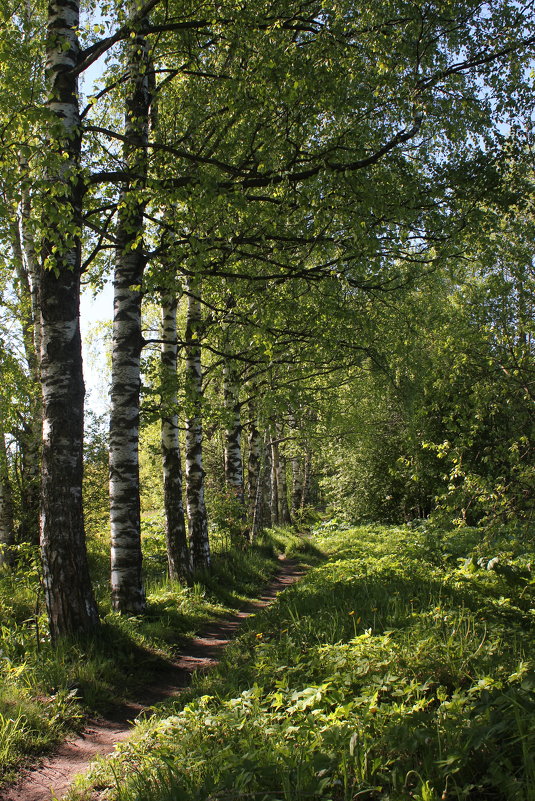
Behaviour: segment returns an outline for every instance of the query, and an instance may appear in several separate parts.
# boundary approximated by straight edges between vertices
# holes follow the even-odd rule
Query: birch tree
[[[187,411],[186,428],[186,491],[189,538],[193,569],[207,569],[210,565],[210,549],[207,517],[204,494],[204,474],[202,453],[203,433],[202,407],[203,399],[201,348],[202,328],[201,281],[192,275],[188,280],[186,289],[187,301],[187,311],[185,341],[185,384]]]
[[[92,591],[87,561],[82,502],[84,389],[79,319],[82,207],[83,186],[79,168],[81,145],[77,68],[80,50],[77,32],[79,28],[79,6],[77,0],[53,0],[49,6],[46,53],[47,108],[49,116],[49,158],[43,220],[43,260],[40,267],[39,286],[41,347],[40,362],[43,399],[43,432],[41,518],[41,546],[44,589],[52,639],[93,629],[98,624],[98,614]]]
[[[227,355],[224,359],[223,372],[223,387],[225,418],[225,432],[224,463],[226,484],[239,504],[243,507],[245,503],[241,441],[242,426],[241,421],[241,406],[239,397],[240,385],[236,367],[231,358]]]
[[[177,332],[177,297],[174,292],[165,290],[162,294],[162,310],[161,381],[162,409],[161,434],[166,526],[166,538],[169,575],[171,579],[186,581],[191,578],[191,558],[187,538],[182,496],[182,471],[179,432],[178,400],[176,387],[177,379],[177,355],[178,351]]]
[[[271,457],[270,472],[271,500],[270,498],[271,520],[271,525],[277,525],[281,524],[281,510],[279,498],[280,484],[278,477],[280,473],[280,464],[278,442],[275,431],[271,430],[270,451]]]
[[[0,80],[0,115],[3,134],[1,147],[0,193],[2,208],[0,227],[6,269],[13,271],[8,279],[16,306],[13,311],[19,322],[22,335],[20,345],[21,383],[19,391],[14,388],[12,407],[18,407],[16,430],[11,425],[10,438],[15,437],[18,490],[24,503],[15,502],[15,513],[18,539],[37,545],[39,540],[40,449],[42,432],[41,395],[39,368],[40,341],[39,326],[39,258],[37,254],[36,235],[38,216],[32,209],[32,199],[39,194],[35,185],[43,175],[43,111],[45,100],[42,62],[45,45],[44,32],[46,16],[42,3],[7,3],[2,6],[2,31],[0,35],[0,61],[2,65]],[[4,426],[8,431],[9,409],[5,409]],[[24,397],[23,408],[19,405]]]
[[[139,419],[140,361],[142,344],[141,315],[142,284],[145,261],[143,246],[144,212],[145,202],[143,191],[147,176],[147,149],[151,98],[149,72],[151,68],[146,37],[144,31],[148,24],[148,17],[137,19],[127,46],[127,78],[123,158],[126,169],[132,177],[124,184],[119,203],[117,234],[117,253],[114,277],[114,306],[110,427],[111,578],[113,608],[125,614],[138,614],[144,611],[146,602],[142,576],[142,562],[139,483]],[[134,2],[129,7],[130,19],[135,19],[141,5]]]
[[[279,516],[280,520],[283,525],[291,525],[292,521],[289,508],[288,499],[288,489],[286,463],[286,459],[285,454],[279,454],[279,468],[276,475],[278,486]]]
[[[273,516],[273,509],[274,507],[272,494],[274,483],[272,479],[272,472],[273,468],[272,463],[271,438],[269,430],[265,432],[263,443],[263,451],[265,455],[265,463],[260,473],[260,487],[262,510],[262,525],[269,527],[277,523]]]
[[[261,461],[262,451],[262,440],[261,433],[258,427],[256,399],[251,398],[249,402],[249,415],[247,479],[247,502],[249,529],[251,541],[255,539],[261,530],[262,522]]]
[[[222,8],[199,19],[171,5],[171,18],[164,9],[154,26],[145,17],[157,0],[129,10],[129,22],[80,51],[78,3],[55,0],[50,7],[47,31],[47,146],[43,148],[46,171],[41,217],[39,291],[43,401],[42,546],[47,599],[53,637],[96,625],[96,614],[86,566],[81,499],[83,387],[78,316],[82,198],[86,183],[121,182],[117,235],[121,257],[117,259],[116,343],[126,356],[118,358],[113,394],[116,437],[112,445],[115,605],[123,611],[139,611],[144,605],[140,560],[136,449],[138,362],[141,336],[137,322],[124,337],[126,318],[137,321],[141,282],[143,209],[148,195],[145,164],[147,144],[159,159],[150,184],[151,199],[181,204],[181,232],[188,248],[202,246],[203,263],[196,262],[196,272],[237,280],[246,268],[274,294],[281,281],[298,276],[308,283],[336,278],[343,286],[371,294],[396,290],[416,274],[441,267],[467,218],[467,208],[492,176],[491,156],[499,147],[498,116],[511,120],[529,95],[526,67],[533,53],[532,8],[503,0],[492,4],[449,4],[447,12],[436,6],[398,6],[346,4],[327,13],[321,6]],[[77,75],[126,38],[132,62],[126,87],[132,114],[124,134],[106,131],[103,136],[124,142],[124,164],[117,170],[116,151],[108,149],[104,174],[93,174],[90,156],[83,183],[80,170],[81,135]],[[180,76],[182,89],[168,141],[146,142],[147,97],[145,39],[158,35],[169,78]],[[190,458],[198,446],[201,388],[194,398],[189,441]],[[194,337],[190,342],[188,376],[197,374]],[[202,463],[195,471],[202,484]]]
[[[7,453],[5,441],[5,435],[0,422],[0,567],[12,565],[13,561],[12,547],[15,542],[12,491],[9,473]]]
[[[291,513],[293,517],[298,516],[302,509],[305,485],[304,464],[304,460],[296,448],[293,452],[291,459],[292,473],[292,484]]]
[[[42,413],[39,360],[41,341],[39,298],[39,266],[32,224],[32,209],[29,185],[29,170],[27,162],[23,159],[21,165],[22,176],[21,195],[16,217],[11,224],[11,245],[16,276],[16,289],[20,311],[20,319],[22,330],[22,339],[26,364],[29,376],[29,399],[30,403],[28,419],[24,424],[21,444],[23,465],[22,478],[22,494],[24,498],[19,535],[21,540],[37,544],[39,540],[39,499]]]

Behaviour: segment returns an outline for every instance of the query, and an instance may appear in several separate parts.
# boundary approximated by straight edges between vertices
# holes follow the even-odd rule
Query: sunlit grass
[[[123,746],[120,754],[98,773],[98,781],[116,801],[194,801],[233,798],[391,801],[465,799],[472,801],[533,801],[535,794],[535,648],[532,637],[533,595],[528,545],[513,538],[483,539],[480,532],[463,530],[442,535],[421,527],[386,528],[371,526],[340,532],[326,525],[317,532],[315,544],[330,554],[329,561],[319,566],[251,621],[243,635],[229,647],[221,665],[139,729],[137,741]]]
[[[95,636],[75,642],[64,642],[54,648],[50,643],[39,579],[36,553],[22,553],[20,569],[16,574],[5,572],[0,576],[0,780],[10,776],[23,757],[40,752],[53,745],[70,730],[79,728],[88,711],[106,713],[120,701],[136,697],[140,687],[153,680],[164,661],[176,655],[187,637],[191,637],[210,620],[243,606],[258,594],[278,568],[277,554],[300,546],[298,538],[289,533],[266,534],[253,548],[231,554],[216,546],[212,574],[197,576],[191,587],[167,579],[163,528],[159,522],[148,527],[144,545],[148,609],[144,616],[123,617],[111,611],[109,599],[109,545],[104,535],[93,537],[89,544],[91,568],[103,623]]]

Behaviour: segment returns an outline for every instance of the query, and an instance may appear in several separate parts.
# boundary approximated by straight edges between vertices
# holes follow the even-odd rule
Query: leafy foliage
[[[106,712],[121,699],[135,697],[140,687],[156,677],[163,661],[174,656],[185,638],[194,635],[207,621],[232,609],[241,608],[249,600],[257,596],[277,567],[277,554],[300,544],[295,536],[282,532],[267,536],[246,552],[216,555],[212,575],[198,578],[194,586],[187,587],[165,580],[165,565],[159,557],[163,550],[163,528],[148,526],[144,546],[147,563],[149,608],[146,617],[126,618],[109,611],[108,543],[100,537],[92,538],[90,544],[92,573],[101,608],[106,615],[98,637],[64,641],[58,646],[51,645],[40,587],[37,555],[27,546],[18,546],[19,570],[0,575],[0,670],[2,678],[0,697],[0,752],[2,756],[0,780],[11,777],[18,764],[29,755],[41,753],[57,743],[70,730],[80,727],[89,712]]]
[[[481,543],[477,532],[467,529],[441,536],[423,526],[391,529],[371,526],[342,532],[333,527],[315,541],[329,552],[329,562],[311,571],[300,584],[284,593],[272,608],[259,614],[247,631],[230,648],[216,673],[201,679],[175,706],[175,711],[162,711],[140,729],[135,742],[123,745],[104,773],[96,768],[95,781],[108,784],[112,798],[127,801],[242,797],[276,798],[375,799],[493,799],[523,801],[533,797],[535,680],[532,635],[533,576],[525,567],[533,548],[509,538]],[[515,554],[488,559],[508,542]],[[493,569],[503,558],[504,573]]]

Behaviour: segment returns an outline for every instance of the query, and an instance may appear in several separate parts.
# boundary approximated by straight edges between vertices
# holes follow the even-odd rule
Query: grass
[[[24,553],[23,566],[15,573],[5,573],[0,576],[0,782],[12,780],[20,763],[51,748],[70,731],[79,729],[88,713],[107,713],[120,701],[135,697],[139,688],[153,680],[163,662],[176,654],[184,640],[197,632],[210,620],[243,606],[258,594],[278,568],[277,557],[279,553],[299,550],[304,544],[296,535],[280,531],[270,531],[250,549],[229,554],[219,547],[216,535],[213,572],[209,575],[196,577],[195,585],[187,587],[168,581],[165,576],[163,533],[152,525],[144,543],[148,606],[147,615],[130,618],[122,617],[110,610],[108,580],[109,560],[106,541],[95,538],[90,542],[92,571],[103,622],[95,637],[54,646],[50,643],[40,590],[37,563],[32,552]]]
[[[340,531],[325,525],[313,542],[330,556],[249,623],[241,636],[228,648],[220,666],[138,728],[135,739],[121,746],[118,755],[103,762],[71,797],[88,799],[94,782],[114,801],[194,801],[236,799],[363,801],[462,801],[535,801],[535,648],[532,637],[534,585],[532,570],[533,545],[509,534],[484,538],[482,531],[465,529],[441,534],[418,527],[387,528],[376,526]]]

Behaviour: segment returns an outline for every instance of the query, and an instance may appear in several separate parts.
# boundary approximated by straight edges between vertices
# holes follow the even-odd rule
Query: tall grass
[[[144,544],[147,579],[148,610],[146,615],[132,618],[121,617],[110,610],[108,577],[109,563],[106,540],[95,538],[90,542],[92,571],[103,622],[96,636],[82,640],[63,642],[56,647],[51,646],[41,595],[36,555],[29,552],[22,554],[18,571],[0,574],[0,781],[11,778],[21,760],[51,747],[70,730],[79,728],[88,712],[106,713],[122,699],[135,698],[141,686],[154,679],[164,660],[171,658],[179,651],[186,638],[198,632],[207,621],[243,605],[258,594],[278,567],[277,554],[300,546],[300,539],[291,533],[270,532],[246,552],[215,553],[213,573],[198,576],[191,587],[168,581],[165,574],[165,550],[163,530],[151,526]]]
[[[98,785],[108,785],[108,797],[122,801],[200,801],[206,799],[310,799],[382,801],[469,799],[473,801],[533,801],[535,797],[535,648],[532,635],[534,581],[529,567],[533,548],[509,535],[499,540],[482,540],[481,533],[465,530],[443,536],[421,529],[369,527],[340,532],[323,529],[316,541],[331,557],[252,621],[245,633],[229,648],[219,670],[198,680],[181,698],[139,729],[137,740],[123,746],[108,768],[99,768]]]

